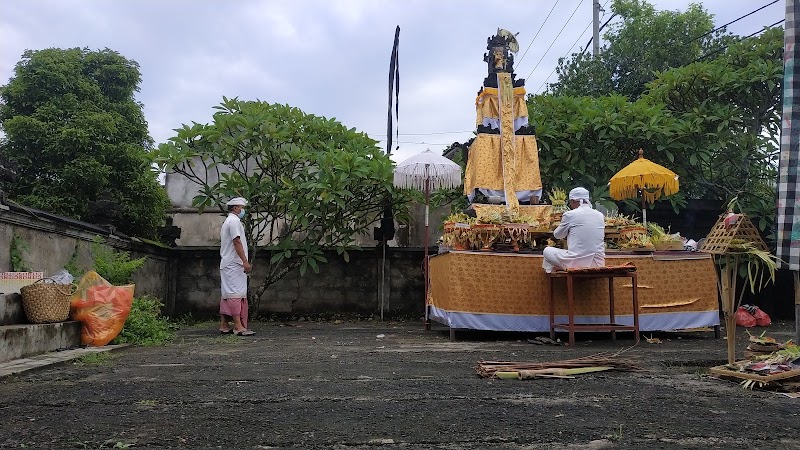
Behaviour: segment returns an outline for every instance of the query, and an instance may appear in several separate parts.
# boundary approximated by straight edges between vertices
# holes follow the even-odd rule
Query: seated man
[[[554,231],[554,238],[559,239],[567,239],[567,250],[559,249],[552,247],[545,248],[543,254],[544,258],[543,265],[545,272],[550,273],[554,270],[565,270],[569,268],[577,268],[600,267],[605,265],[604,228],[604,215],[592,208],[588,190],[578,187],[569,192],[569,205],[571,210],[564,213],[560,224]]]

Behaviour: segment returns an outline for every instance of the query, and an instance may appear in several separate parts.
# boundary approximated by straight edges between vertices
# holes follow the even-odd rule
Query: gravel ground
[[[602,372],[566,379],[512,381],[480,379],[473,370],[478,360],[553,361],[621,349],[633,344],[628,334],[613,343],[603,334],[580,335],[577,347],[533,345],[527,341],[537,335],[464,331],[452,343],[446,330],[424,331],[417,322],[255,322],[255,337],[221,336],[211,323],[182,330],[171,344],[161,347],[131,347],[87,361],[52,367],[0,380],[0,448],[182,448],[489,449],[653,449],[762,448],[799,449],[800,402],[771,392],[744,390],[736,384],[708,377],[707,368],[726,362],[726,341],[708,332],[659,334],[663,344],[640,343],[623,354],[648,369],[643,372]],[[768,332],[780,340],[790,339],[794,323],[774,324]],[[746,344],[744,330],[739,330],[737,344],[740,356]]]

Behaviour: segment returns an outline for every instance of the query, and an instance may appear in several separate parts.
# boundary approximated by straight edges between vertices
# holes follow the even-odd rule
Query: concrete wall
[[[173,173],[166,173],[165,186],[173,208],[170,214],[173,219],[173,225],[180,227],[182,232],[180,239],[175,241],[178,246],[202,247],[219,245],[219,229],[225,217],[216,209],[199,213],[191,206],[192,198],[198,194],[198,186],[181,175]],[[388,242],[389,247],[418,247],[424,245],[424,205],[416,204],[411,207],[412,222],[408,226],[401,224],[396,224],[396,237]],[[430,210],[430,233],[429,245],[435,245],[441,234],[441,225],[444,217],[449,214],[449,207]],[[355,244],[364,247],[377,245],[371,232],[367,235],[355,235]],[[377,222],[374,226],[381,225]],[[261,244],[266,245],[266,241]]]
[[[379,247],[350,252],[350,261],[346,262],[334,252],[328,252],[326,256],[329,262],[321,265],[319,275],[309,271],[302,277],[296,269],[269,288],[262,299],[260,313],[266,315],[274,313],[286,314],[343,313],[380,314],[380,266],[382,253]],[[219,248],[178,248],[174,250],[175,260],[175,300],[171,314],[175,316],[191,313],[195,317],[213,317],[218,315],[219,299]],[[422,250],[388,248],[386,256],[384,295],[384,314],[390,316],[423,314],[423,276],[421,265],[423,257]],[[251,288],[257,286],[265,277],[270,253],[260,252],[251,279]]]
[[[173,225],[181,228],[181,237],[175,241],[177,246],[186,247],[197,247],[218,246],[220,242],[219,235],[220,229],[225,217],[219,210],[199,212],[193,208],[175,208],[169,213],[173,220]],[[393,247],[406,246],[407,240],[402,240],[407,234],[405,225],[397,225],[398,232],[395,239],[389,241],[388,245]],[[370,231],[369,235],[364,234],[354,236],[354,244],[362,247],[377,245]],[[260,245],[269,245],[266,239],[261,241]],[[378,221],[373,226],[381,226]]]
[[[23,254],[24,261],[30,269],[51,275],[64,268],[75,254],[79,268],[89,268],[92,263],[91,249],[96,236],[101,235],[107,244],[119,250],[129,251],[133,257],[147,256],[147,262],[134,276],[137,295],[152,295],[164,300],[166,313],[175,317],[189,313],[196,317],[213,317],[218,314],[219,290],[219,250],[217,246],[203,247],[181,247],[170,249],[109,235],[104,229],[74,221],[69,222],[0,209],[0,271],[10,271],[10,248],[15,235],[29,247]],[[301,277],[296,269],[269,288],[262,301],[261,314],[282,313],[310,314],[315,313],[344,313],[381,314],[380,274],[382,252],[380,248],[366,247],[362,251],[350,251],[350,261],[346,262],[334,251],[326,253],[329,263],[321,265],[319,275],[310,271]],[[421,268],[423,254],[421,249],[389,247],[386,253],[384,296],[384,312],[387,316],[423,314],[423,278]],[[253,287],[265,277],[270,254],[263,250],[254,265]],[[194,217],[213,217],[219,221],[219,215],[195,213]],[[365,239],[366,246],[375,242]]]
[[[22,252],[24,262],[32,271],[44,271],[46,276],[54,274],[66,266],[75,253],[77,263],[80,268],[90,268],[93,261],[91,254],[92,241],[97,236],[101,236],[107,244],[114,248],[131,252],[131,256],[135,258],[147,256],[146,264],[133,276],[136,287],[136,295],[150,295],[166,300],[169,295],[168,271],[169,265],[169,249],[108,235],[103,229],[87,224],[83,227],[75,221],[66,222],[40,217],[35,217],[36,213],[26,214],[0,208],[0,271],[11,271],[10,249],[12,240],[15,235],[29,247],[27,251]]]

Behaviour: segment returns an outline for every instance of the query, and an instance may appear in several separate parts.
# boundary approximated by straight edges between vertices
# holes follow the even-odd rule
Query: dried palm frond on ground
[[[637,361],[630,359],[623,359],[618,357],[619,353],[610,353],[604,352],[588,356],[566,360],[547,362],[524,362],[502,361],[479,361],[475,369],[479,376],[486,378],[491,378],[496,376],[497,372],[507,372],[534,371],[548,369],[604,368],[604,370],[637,371],[644,370],[637,363]],[[554,371],[554,374],[559,374]]]

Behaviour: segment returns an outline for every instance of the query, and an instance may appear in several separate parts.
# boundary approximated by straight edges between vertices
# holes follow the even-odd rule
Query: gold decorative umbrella
[[[668,196],[677,193],[679,189],[678,175],[670,170],[643,157],[643,150],[639,148],[639,157],[614,175],[609,182],[610,196],[616,200],[638,198],[641,190],[643,223],[646,227],[646,203],[652,203],[662,196]]]

